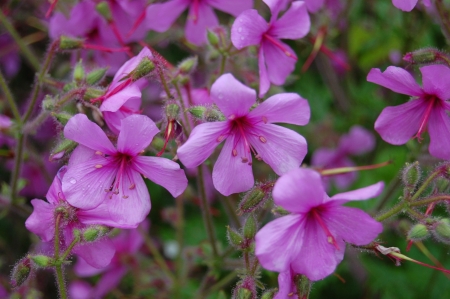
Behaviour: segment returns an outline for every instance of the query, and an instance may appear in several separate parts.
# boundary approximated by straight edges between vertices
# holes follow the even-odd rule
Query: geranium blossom
[[[383,73],[378,69],[372,69],[368,75],[366,80],[380,85],[398,93],[405,94],[413,97],[411,101],[398,106],[385,108],[375,122],[375,129],[386,142],[396,145],[404,144],[413,137],[422,140],[421,135],[428,129],[430,140],[429,151],[431,155],[443,159],[450,159],[450,120],[447,113],[450,111],[450,104],[446,101],[450,99],[450,88],[448,88],[448,83],[450,79],[450,69],[443,65],[431,65],[422,67],[421,68],[423,88],[421,88],[407,71],[401,68],[391,66]]]
[[[335,195],[330,198],[324,191],[319,173],[309,169],[301,168],[295,169],[278,179],[274,187],[273,194],[274,202],[292,214],[277,219],[267,224],[256,235],[256,244],[255,253],[262,266],[270,271],[283,272],[292,271],[298,274],[303,274],[313,281],[322,279],[332,273],[343,258],[345,249],[345,242],[361,245],[369,244],[382,230],[382,225],[374,220],[368,214],[358,209],[341,206],[346,202],[356,200],[362,200],[375,197],[380,194],[384,186],[382,182],[360,189]]]
[[[206,42],[206,34],[208,28],[216,27],[219,24],[218,19],[213,10],[213,8],[223,11],[237,17],[243,11],[252,7],[252,0],[172,0],[164,3],[158,3],[149,5],[146,11],[146,16],[147,28],[153,30],[160,32],[167,31],[184,10],[189,7],[189,12],[186,25],[186,39],[190,42],[196,45],[200,45]]]
[[[276,173],[280,175],[300,165],[307,151],[306,140],[299,134],[289,129],[272,124],[280,122],[301,125],[309,123],[310,109],[308,103],[298,95],[293,93],[285,93],[272,96],[250,112],[249,110],[256,102],[256,92],[239,82],[230,74],[225,74],[218,78],[211,88],[211,97],[225,116],[227,120],[200,124],[195,127],[186,143],[178,149],[178,156],[185,166],[189,168],[196,167],[205,161],[222,141],[226,141],[213,170],[213,182],[216,189],[224,195],[245,191],[251,188],[254,183],[252,168],[252,153],[259,159],[269,164]]]
[[[148,191],[141,174],[165,188],[175,197],[181,194],[187,186],[186,176],[177,163],[164,158],[141,156],[141,152],[149,145],[152,139],[159,131],[153,121],[143,115],[132,115],[122,120],[121,130],[118,137],[116,149],[104,132],[83,114],[77,114],[70,119],[64,129],[64,134],[66,138],[76,141],[79,145],[70,158],[67,174],[63,177],[63,190],[67,200],[71,205],[83,209],[92,209],[106,201],[110,219],[126,227],[132,226],[136,227],[146,217],[150,210],[150,199]]]
[[[286,12],[278,19],[278,13],[283,7],[283,1],[269,1],[265,0],[271,10],[272,16],[269,24],[260,16],[257,11],[253,9],[245,11],[239,15],[233,24],[231,32],[231,39],[233,44],[238,50],[253,45],[259,45],[258,59],[260,82],[260,96],[264,95],[269,89],[271,83],[278,85],[283,85],[287,77],[294,70],[297,59],[294,51],[286,44],[280,41],[280,39],[298,39],[303,37],[310,31],[310,19],[304,1],[294,1]]]
[[[61,223],[63,239],[62,243],[67,246],[72,242],[74,229],[82,230],[88,226],[83,223],[114,225],[111,221],[104,222],[102,218],[104,215],[104,208],[102,207],[86,211],[77,209],[68,204],[62,191],[62,179],[68,168],[62,167],[58,172],[53,181],[46,196],[48,202],[38,199],[33,199],[31,203],[34,209],[32,213],[25,223],[27,229],[39,236],[44,242],[48,242],[54,239],[56,210],[63,211]],[[103,238],[92,243],[79,243],[74,247],[73,252],[81,257],[90,265],[95,268],[102,268],[108,265],[114,255],[115,251],[113,244],[108,238]]]
[[[392,0],[393,5],[398,8],[404,11],[411,11],[417,4],[419,0]],[[428,7],[431,5],[431,1],[429,0],[423,0],[423,4],[427,7]]]

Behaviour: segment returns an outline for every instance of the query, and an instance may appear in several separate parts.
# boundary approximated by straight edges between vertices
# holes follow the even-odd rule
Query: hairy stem
[[[60,296],[60,298],[65,299],[67,299],[67,293],[64,278],[62,266],[62,263],[57,262],[55,266],[57,282]],[[62,215],[61,214],[57,214],[55,222],[55,227],[54,248],[54,260],[57,261],[59,260],[60,252],[60,224]]]
[[[21,119],[19,111],[11,92],[1,71],[0,72],[0,86],[7,100],[14,117],[17,123],[19,124],[21,123]]]

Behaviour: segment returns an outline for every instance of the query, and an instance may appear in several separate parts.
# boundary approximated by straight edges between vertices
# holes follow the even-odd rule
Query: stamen
[[[220,135],[217,139],[216,141],[218,142],[222,142],[225,137],[224,135]]]
[[[421,122],[421,124],[417,133],[413,138],[417,138],[418,142],[420,143],[423,139],[421,136],[421,135],[425,130],[425,128],[428,122],[431,112],[432,109],[436,101],[436,97],[432,96],[428,101],[429,102],[426,110]]]
[[[135,184],[134,183],[130,185],[129,188],[131,190],[135,188]]]
[[[323,221],[316,209],[312,209],[311,211],[314,217],[327,235],[327,242],[333,245],[338,251],[339,249],[339,248],[335,239],[329,230],[326,225]]]
[[[95,154],[98,155],[103,156],[103,153],[100,151],[96,151]]]
[[[259,140],[263,143],[266,143],[267,141],[265,137],[261,136],[259,136]]]
[[[235,149],[232,150],[232,154],[235,158],[237,155],[237,150]]]
[[[231,121],[236,119],[236,115],[233,114],[229,116],[228,119],[231,120]]]
[[[241,157],[242,163],[247,163],[249,161],[248,158],[244,157]]]
[[[94,166],[96,167],[95,168],[99,169],[103,167],[103,165],[98,164]]]
[[[277,47],[284,52],[285,55],[294,59],[297,60],[297,57],[282,45],[280,41],[267,34],[264,34],[263,37],[264,37],[269,41],[275,45]]]
[[[266,116],[262,116],[262,121],[265,123],[263,124],[267,124],[268,120]]]

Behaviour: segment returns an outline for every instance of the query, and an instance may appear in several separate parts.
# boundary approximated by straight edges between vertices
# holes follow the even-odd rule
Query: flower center
[[[317,208],[313,208],[311,211],[312,214],[315,219],[319,224],[324,231],[327,237],[327,242],[331,244],[338,250],[339,250],[336,240],[328,228],[323,220],[320,215],[320,210],[319,212]]]
[[[438,102],[437,98],[434,96],[432,96],[427,99],[427,107],[425,112],[422,118],[420,126],[418,131],[414,137],[412,138],[417,138],[419,143],[424,139],[421,136],[421,134],[425,131],[432,109]]]

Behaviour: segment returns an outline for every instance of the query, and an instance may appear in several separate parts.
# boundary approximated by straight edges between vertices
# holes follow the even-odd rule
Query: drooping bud
[[[88,85],[92,85],[96,84],[101,81],[104,77],[108,69],[109,68],[98,68],[100,69],[96,69],[88,73],[86,77],[86,81]]]
[[[193,106],[188,109],[188,110],[191,115],[196,118],[200,120],[203,120],[205,112],[206,112],[207,108],[203,106]]]
[[[434,229],[432,231],[434,236],[440,241],[447,244],[450,244],[450,219],[445,218],[440,220],[436,222]]]
[[[311,290],[312,282],[304,275],[295,275],[294,278],[294,282],[297,290],[297,294],[299,299],[308,299]]]
[[[423,49],[417,50],[406,54],[403,58],[403,60],[408,62],[412,64],[422,65],[437,64],[444,64],[450,67],[450,55],[444,52],[438,50],[434,48],[425,48]]]
[[[60,37],[60,41],[59,48],[62,50],[68,50],[81,49],[83,46],[83,40],[79,39],[71,38],[66,36],[62,36]]]
[[[256,234],[258,227],[257,221],[254,215],[255,214],[250,214],[246,220],[244,225],[243,228],[243,234],[246,239],[250,240],[254,238]]]
[[[101,2],[96,5],[96,10],[101,16],[105,18],[105,20],[109,22],[112,21],[112,13],[110,8],[107,2],[105,1]]]
[[[77,143],[71,140],[63,138],[58,142],[56,146],[52,151],[49,158],[50,161],[59,159],[64,155],[74,150],[77,145]]]
[[[215,49],[219,44],[219,38],[217,34],[212,31],[208,30],[207,31],[207,39],[210,45],[214,47]]]
[[[415,190],[418,183],[421,177],[421,170],[418,162],[417,161],[413,163],[406,163],[402,173],[402,181],[405,186],[405,191],[409,193],[411,193]],[[407,194],[404,195],[407,196]]]
[[[31,263],[30,258],[26,257],[22,259],[14,266],[14,267],[11,274],[11,284],[13,288],[16,288],[20,286],[26,281],[30,274],[31,270]]]
[[[427,238],[430,234],[428,229],[426,225],[419,223],[415,225],[409,230],[409,231],[407,236],[408,240],[417,241],[423,240],[423,239]]]
[[[244,242],[244,239],[242,235],[240,233],[233,229],[228,226],[227,227],[227,237],[231,245],[239,249]]]
[[[79,83],[80,82],[84,79],[85,75],[85,71],[82,62],[81,58],[80,61],[76,64],[74,69],[73,76],[74,80]]]
[[[35,256],[30,256],[31,259],[36,266],[42,268],[50,267],[54,266],[54,259],[48,256],[44,255],[33,255]]]
[[[271,289],[266,291],[261,295],[261,299],[273,299],[275,295],[277,292],[277,290],[275,289]]]
[[[190,57],[183,60],[178,66],[179,71],[184,74],[188,74],[195,70],[196,66],[197,68],[198,61],[198,57],[196,56],[194,57]]]

